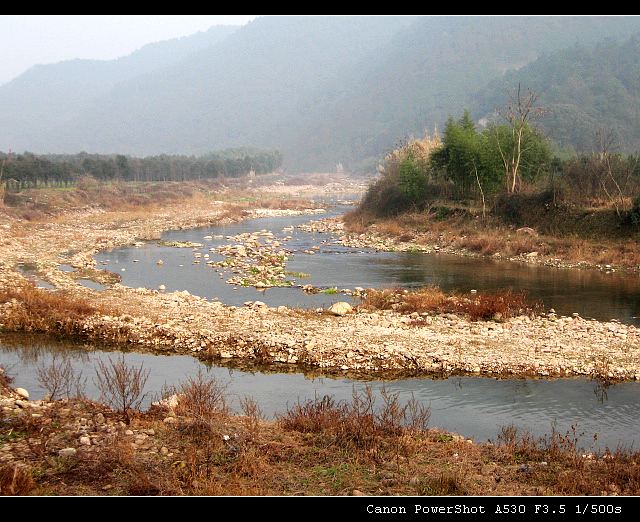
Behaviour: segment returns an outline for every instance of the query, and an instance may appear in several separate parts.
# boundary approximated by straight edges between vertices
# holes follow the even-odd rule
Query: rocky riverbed
[[[388,425],[409,410],[392,403],[393,418],[364,413],[365,423],[355,422],[358,410],[348,403],[333,405],[327,403],[314,414],[293,407],[274,421],[264,421],[248,401],[243,415],[234,415],[227,409],[214,381],[198,380],[185,383],[176,393],[158,401],[146,413],[130,409],[126,415],[99,403],[80,398],[31,401],[27,389],[11,389],[0,368],[0,495],[455,495],[637,495],[637,453],[623,452],[597,454],[581,451],[556,436],[553,448],[527,438],[522,444],[516,434],[500,443],[478,443],[459,435],[428,427],[428,409],[411,410],[415,425]]]
[[[347,231],[341,218],[327,218],[300,225],[299,228],[307,232],[326,233],[334,234],[341,245],[353,248],[364,248],[377,251],[392,252],[419,252],[431,254],[441,253],[469,257],[487,257],[480,253],[452,245],[452,238],[441,234],[434,239],[427,235],[413,234],[411,240],[406,240],[402,237],[393,237],[378,232],[375,224],[370,225],[366,233],[352,233]],[[595,269],[607,273],[614,273],[619,270],[638,271],[639,267],[616,267],[609,264],[596,264],[585,261],[571,262],[552,255],[545,255],[537,251],[533,250],[513,256],[508,256],[496,253],[489,257],[507,261],[565,269]],[[536,234],[532,229],[526,227],[514,231],[524,236]]]
[[[19,264],[31,266],[39,278],[78,297],[112,310],[110,314],[99,313],[80,319],[76,329],[85,338],[125,344],[134,349],[171,353],[190,353],[205,359],[243,359],[301,365],[330,371],[367,375],[391,373],[454,373],[551,376],[584,375],[607,379],[640,379],[640,332],[637,328],[615,322],[588,321],[578,317],[521,317],[502,322],[472,322],[462,317],[451,315],[416,318],[392,312],[367,312],[356,309],[337,314],[322,310],[313,312],[270,307],[258,302],[242,307],[227,306],[183,292],[165,293],[143,288],[133,289],[114,283],[101,293],[81,286],[73,276],[59,269],[60,263],[97,273],[93,256],[98,251],[158,238],[164,230],[191,228],[270,213],[301,211],[251,210],[230,214],[228,207],[220,202],[205,201],[190,206],[176,205],[159,210],[135,213],[106,213],[88,212],[81,216],[64,216],[51,223],[29,223],[17,221],[0,230],[0,287],[10,288],[25,277],[19,269]],[[4,319],[25,305],[16,299],[0,305],[0,328]],[[272,240],[255,249],[257,260],[264,254],[265,248],[279,256],[282,248],[266,235],[261,237]],[[264,279],[282,281],[282,266],[276,263],[274,270],[265,276],[258,267],[256,284]],[[309,228],[339,230],[337,222],[315,222]],[[239,247],[243,247],[249,260],[250,254],[242,240],[230,258],[243,258]],[[364,237],[359,244],[369,246],[379,240]],[[259,265],[247,263],[246,272]],[[352,241],[345,235],[345,245]],[[254,243],[257,238],[243,238]]]

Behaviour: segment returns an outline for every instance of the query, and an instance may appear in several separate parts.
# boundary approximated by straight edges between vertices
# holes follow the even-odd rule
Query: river
[[[329,288],[382,287],[436,285],[447,291],[487,290],[508,288],[523,290],[560,314],[580,313],[583,317],[607,320],[614,318],[626,323],[640,324],[640,282],[637,276],[582,270],[567,270],[498,261],[441,254],[379,252],[342,247],[331,234],[308,233],[294,227],[312,220],[342,214],[347,207],[335,206],[325,215],[311,217],[307,215],[252,219],[229,225],[164,233],[162,240],[201,243],[198,253],[214,261],[224,259],[210,249],[233,242],[226,237],[263,230],[271,231],[289,252],[288,271],[309,274],[294,282]],[[605,388],[590,379],[533,380],[529,379],[498,380],[478,377],[453,377],[442,380],[419,378],[369,383],[376,391],[385,386],[406,400],[412,396],[432,406],[431,424],[480,440],[495,439],[501,426],[514,424],[537,435],[549,434],[553,428],[564,434],[576,424],[583,446],[589,447],[593,435],[598,434],[597,448],[637,445],[640,431],[640,383],[624,383]],[[140,247],[128,247],[96,255],[99,266],[120,274],[126,286],[156,288],[163,284],[167,291],[186,290],[197,295],[232,305],[242,305],[245,301],[260,300],[272,306],[315,308],[348,298],[339,294],[306,294],[299,288],[272,288],[264,291],[227,284],[226,277],[204,263],[194,264],[194,251],[190,248],[177,248],[149,242]],[[297,401],[329,394],[341,400],[350,397],[354,387],[361,389],[367,382],[341,378],[313,377],[282,371],[242,371],[209,365],[205,370],[226,384],[231,397],[253,396],[267,415],[271,416]],[[87,389],[91,397],[97,394],[91,378],[95,361],[110,354],[98,350],[39,341],[9,341],[0,339],[0,361],[16,378],[16,385],[28,388],[36,399],[44,394],[36,380],[36,368],[57,354],[66,353],[88,378]],[[151,371],[147,392],[157,395],[164,385],[175,385],[202,366],[201,362],[186,356],[159,356],[129,353],[126,358],[133,363],[142,364]],[[314,247],[320,247],[314,255],[307,253]]]

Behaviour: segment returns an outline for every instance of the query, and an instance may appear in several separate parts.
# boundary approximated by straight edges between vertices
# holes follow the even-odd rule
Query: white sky
[[[0,85],[16,77],[33,65],[51,63],[77,58],[111,59],[126,55],[148,43],[184,36],[208,29],[213,25],[244,25],[257,15],[0,15]]]

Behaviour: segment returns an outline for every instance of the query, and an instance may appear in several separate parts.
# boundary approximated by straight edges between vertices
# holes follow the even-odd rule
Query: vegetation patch
[[[3,331],[28,331],[48,333],[60,335],[73,335],[82,333],[82,321],[88,317],[100,312],[105,312],[101,308],[93,305],[84,299],[75,296],[68,292],[62,291],[52,292],[37,288],[32,282],[22,282],[11,288],[0,288],[0,305],[4,305],[0,318]]]
[[[365,309],[382,310],[393,310],[403,314],[441,314],[450,313],[467,317],[473,321],[484,320],[496,320],[500,321],[523,315],[533,316],[543,311],[542,302],[531,302],[524,293],[508,290],[492,293],[447,294],[435,287],[426,287],[418,290],[412,291],[402,289],[368,290],[360,306]]]

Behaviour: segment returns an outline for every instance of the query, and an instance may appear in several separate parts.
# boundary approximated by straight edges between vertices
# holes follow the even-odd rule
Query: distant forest
[[[546,133],[556,142],[570,152],[586,153],[599,149],[595,140],[596,130],[606,129],[612,133],[618,150],[632,152],[640,151],[640,36],[634,36],[622,44],[610,39],[592,47],[578,45],[552,54],[544,55],[517,71],[511,71],[499,80],[493,82],[476,97],[474,115],[478,119],[503,104],[505,94],[516,85],[521,84],[539,93],[542,103],[548,112],[540,122]]]
[[[395,147],[399,141],[444,128],[449,116],[457,117],[465,107],[475,122],[488,118],[518,84],[540,93],[541,104],[551,110],[540,123],[548,136],[571,152],[594,151],[593,134],[599,128],[614,129],[620,152],[634,153],[640,150],[640,50],[640,17],[455,16],[385,17],[300,16],[296,17],[265,16],[237,29],[213,28],[207,34],[153,45],[116,61],[80,60],[36,66],[0,88],[0,150],[58,153],[120,153],[139,157],[163,154],[202,155],[212,150],[245,146],[281,150],[288,169],[303,172],[331,171],[339,162],[349,172],[373,173],[385,152]]]
[[[8,189],[13,190],[42,186],[55,186],[72,184],[84,176],[90,176],[101,181],[181,181],[242,176],[252,171],[259,175],[275,171],[282,165],[282,155],[279,151],[239,148],[221,151],[198,157],[164,155],[142,158],[119,155],[102,155],[82,153],[71,155],[61,155],[9,154],[0,152],[0,164],[2,168],[0,182],[6,182]]]

